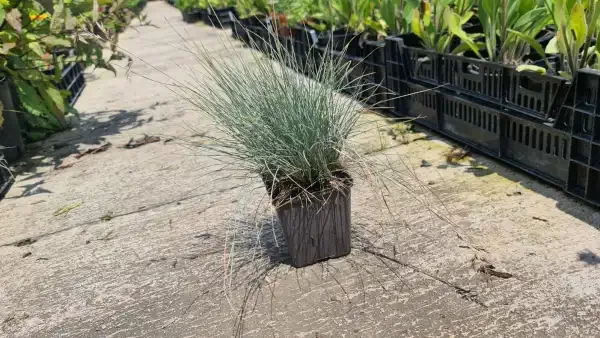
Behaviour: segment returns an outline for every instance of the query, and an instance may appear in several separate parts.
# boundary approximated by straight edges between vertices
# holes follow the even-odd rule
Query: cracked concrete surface
[[[247,231],[235,239],[240,253],[256,241],[256,226],[264,226],[264,238],[275,232],[259,182],[247,189],[248,178],[236,171],[218,170],[218,163],[177,142],[156,142],[132,150],[118,147],[143,134],[182,137],[192,142],[202,142],[204,134],[214,131],[209,123],[161,85],[133,75],[128,81],[123,70],[117,76],[99,71],[89,75],[88,85],[76,106],[82,114],[82,128],[57,135],[38,145],[21,169],[17,182],[0,206],[0,337],[225,337],[237,334],[250,337],[420,337],[433,336],[506,337],[600,337],[600,215],[598,210],[582,204],[556,189],[477,154],[471,159],[486,168],[475,169],[467,163],[447,166],[443,155],[452,145],[434,135],[402,146],[383,133],[387,145],[369,156],[390,156],[407,175],[413,172],[426,188],[416,192],[427,196],[429,208],[401,189],[391,189],[389,197],[394,218],[389,217],[364,181],[357,181],[353,194],[354,249],[350,256],[296,271],[280,260],[283,251],[265,239],[264,259],[245,264],[243,257],[226,267],[225,244],[232,244],[227,229],[233,218],[243,219],[257,205],[263,205],[265,218],[248,218]],[[231,32],[182,23],[179,12],[163,2],[149,2],[146,12],[157,27],[145,26],[127,30],[120,38],[121,45],[157,68],[134,62],[134,71],[159,80],[163,71],[174,77],[184,76],[194,64],[194,57],[177,47],[182,42],[176,31],[221,55],[225,54],[219,42]],[[111,141],[111,149],[84,157],[72,167],[60,170],[53,168],[77,148]],[[470,264],[475,254],[514,276],[506,280],[477,273]],[[422,270],[418,271],[361,251],[364,246]],[[467,296],[423,273],[424,272],[471,291]],[[376,131],[363,141],[365,146],[380,147]],[[53,216],[56,211],[75,202],[84,202],[63,215]],[[251,53],[246,48],[238,47],[226,53]],[[442,213],[448,222],[432,216],[432,209]],[[468,243],[456,237],[456,229],[469,238]],[[464,247],[470,244],[486,250],[481,252]],[[421,168],[421,160],[432,164]],[[242,307],[244,321],[238,320]]]

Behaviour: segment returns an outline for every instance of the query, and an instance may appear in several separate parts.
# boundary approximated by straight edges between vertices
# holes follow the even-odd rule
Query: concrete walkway
[[[129,80],[122,69],[116,77],[106,72],[94,72],[77,106],[82,116],[81,128],[57,135],[37,146],[19,170],[18,181],[0,207],[0,337],[225,337],[235,335],[254,337],[398,337],[402,336],[537,337],[600,337],[600,213],[555,189],[483,157],[475,156],[469,164],[447,165],[443,155],[452,145],[433,136],[419,141],[420,134],[408,135],[413,142],[402,144],[376,132],[360,142],[370,156],[390,156],[404,174],[427,204],[417,201],[403,189],[391,189],[388,195],[392,218],[369,190],[368,183],[359,181],[353,191],[353,253],[348,257],[298,270],[285,265],[285,249],[280,237],[276,245],[272,235],[280,230],[273,223],[259,182],[248,188],[249,179],[237,170],[219,170],[219,164],[202,156],[192,145],[205,140],[215,128],[160,84],[133,75]],[[176,78],[188,75],[195,58],[180,48],[182,36],[204,44],[219,57],[251,51],[241,47],[223,51],[220,41],[231,32],[182,23],[179,12],[164,2],[149,2],[146,12],[156,26],[134,26],[121,35],[120,45],[155,67],[136,61],[132,70],[159,81],[162,71]],[[248,230],[236,233],[236,256],[224,255],[231,243],[229,228],[234,218]],[[132,149],[120,148],[131,139],[145,135],[162,137],[160,141]],[[70,165],[70,153],[110,142],[108,150],[84,156]],[[486,261],[513,277],[504,279],[477,271]],[[174,135],[187,142],[163,142]],[[442,214],[446,222],[432,215],[432,210]],[[253,250],[259,237],[262,250]],[[420,166],[423,159],[432,166]]]

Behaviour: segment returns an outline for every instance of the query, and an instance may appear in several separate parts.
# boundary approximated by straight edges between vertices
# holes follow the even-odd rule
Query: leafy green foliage
[[[197,0],[176,0],[175,5],[177,8],[183,11],[190,10],[195,8],[199,8],[199,1]]]
[[[480,3],[479,14],[479,18],[482,25],[485,37],[485,44],[487,56],[491,61],[498,62],[503,62],[507,64],[516,64],[520,63],[525,55],[529,52],[528,48],[533,42],[538,33],[549,24],[550,18],[546,9],[536,0],[482,0]]]
[[[424,48],[441,52],[447,52],[453,37],[457,36],[471,48],[476,49],[475,44],[471,36],[462,30],[462,26],[472,17],[472,3],[460,3],[461,7],[455,6],[461,12],[455,12],[452,8],[453,0],[433,0],[433,4],[426,0],[422,0],[417,8],[412,8],[410,20],[412,32],[421,38]]]
[[[563,77],[570,79],[575,75],[579,68],[590,66],[597,67],[598,59],[600,56],[600,46],[597,42],[595,47],[592,46],[592,41],[597,40],[599,31],[598,26],[600,23],[600,7],[597,0],[579,1],[575,1],[557,0],[553,2],[545,0],[546,9],[551,13],[551,19],[558,30],[557,34],[549,43],[546,48],[546,53],[556,54],[560,54],[563,61],[562,65],[564,69],[559,72]]]
[[[5,1],[0,8],[0,23],[2,27],[0,34],[0,70],[11,78],[24,114],[30,138],[36,139],[63,128],[64,116],[73,111],[66,103],[64,94],[55,87],[65,66],[73,62],[81,62],[86,66],[100,67],[115,71],[103,55],[105,43],[86,31],[100,27],[102,22],[109,21],[124,13],[134,13],[140,10],[145,0],[61,0],[51,1],[21,0],[19,1]],[[101,14],[99,6],[109,6],[112,10]],[[74,55],[70,55],[67,51],[74,51]]]
[[[271,12],[271,7],[269,4],[268,0],[238,0],[236,5],[236,9],[238,13],[238,15],[242,18],[267,16]],[[304,1],[306,0],[299,0]]]

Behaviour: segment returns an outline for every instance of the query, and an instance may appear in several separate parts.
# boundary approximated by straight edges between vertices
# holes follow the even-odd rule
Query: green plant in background
[[[270,12],[270,6],[268,0],[237,0],[236,5],[236,9],[240,18],[261,17],[268,16]]]
[[[379,9],[380,17],[385,23],[387,27],[387,35],[396,35],[401,34],[410,30],[410,23],[412,11],[418,4],[418,2],[413,0],[381,0]]]
[[[3,2],[0,11],[0,42],[2,46],[0,53],[0,70],[10,77],[22,109],[27,132],[26,137],[30,140],[37,140],[64,127],[66,114],[77,112],[68,105],[65,98],[70,92],[57,89],[56,84],[60,79],[64,67],[74,62],[80,62],[87,66],[104,68],[114,71],[108,60],[104,60],[103,53],[104,43],[93,37],[87,31],[95,28],[111,15],[100,13],[98,4],[91,0],[70,1],[60,0],[52,2],[46,1],[22,0],[11,2]],[[140,0],[122,0],[115,2],[100,1],[105,5],[111,4],[111,8],[122,8],[126,5],[142,6]]]
[[[196,0],[176,0],[175,3],[176,8],[177,8],[183,11],[186,11],[197,8],[203,8],[201,7],[200,6],[200,1]]]
[[[298,23],[305,23],[309,25],[316,25],[314,14],[319,12],[319,0],[299,0],[295,1],[291,0],[292,1],[286,1],[284,8],[282,11],[286,16],[286,18],[290,25],[294,25]]]
[[[551,14],[551,19],[558,30],[556,35],[549,43],[546,48],[546,53],[556,54],[560,54],[562,62],[563,70],[558,71],[560,75],[568,79],[572,79],[579,69],[591,65],[597,67],[598,58],[600,55],[600,44],[592,45],[592,41],[598,38],[598,29],[600,14],[600,10],[597,0],[579,1],[575,1],[557,0],[553,2],[546,0],[545,3],[546,7]]]
[[[424,48],[442,53],[447,52],[453,37],[457,36],[463,41],[464,45],[457,48],[453,53],[463,51],[469,48],[478,50],[472,36],[463,31],[462,26],[470,20],[473,15],[472,8],[473,2],[461,1],[458,4],[451,0],[433,0],[433,2],[426,0],[421,0],[419,6],[412,9],[410,20],[411,20],[411,29],[414,34],[421,38]],[[459,10],[457,13],[453,8]]]
[[[521,64],[524,56],[529,53],[530,46],[534,48],[544,57],[541,46],[534,38],[551,22],[548,12],[538,0],[480,0],[479,5],[479,17],[485,37],[485,48],[488,60],[495,62],[502,62],[506,64]]]
[[[209,6],[214,9],[218,9],[230,7],[235,5],[237,1],[233,0],[207,0]]]

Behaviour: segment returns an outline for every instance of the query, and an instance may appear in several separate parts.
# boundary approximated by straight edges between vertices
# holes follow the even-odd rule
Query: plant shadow
[[[82,114],[78,127],[56,133],[44,140],[28,144],[26,152],[22,158],[13,164],[13,175],[17,178],[12,188],[19,188],[23,190],[20,194],[9,198],[16,198],[51,192],[40,186],[45,182],[44,174],[57,167],[69,156],[78,153],[81,148],[96,146],[105,143],[107,136],[120,134],[125,131],[141,127],[154,121],[153,117],[146,117],[148,113],[167,102],[157,102],[149,106],[133,110],[124,110],[124,109],[89,112]]]
[[[600,209],[585,201],[576,198],[570,195],[560,187],[548,183],[527,172],[512,167],[475,149],[469,148],[473,160],[468,163],[445,163],[436,167],[437,169],[458,168],[465,168],[464,172],[472,174],[477,177],[481,177],[496,174],[525,188],[552,200],[556,202],[556,207],[563,212],[577,218],[600,231]],[[445,143],[451,147],[459,144],[429,129],[420,127],[419,131],[429,136],[430,139]]]
[[[600,256],[599,256],[587,248],[586,250],[582,251],[578,253],[578,260],[588,265],[600,265]]]

